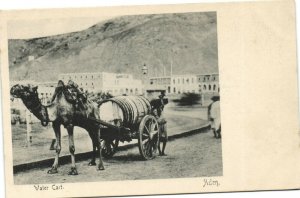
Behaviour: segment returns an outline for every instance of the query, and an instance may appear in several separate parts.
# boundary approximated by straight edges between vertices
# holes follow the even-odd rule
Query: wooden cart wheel
[[[115,139],[113,140],[103,140],[102,148],[101,153],[104,158],[108,158],[107,159],[112,157],[115,153],[118,147],[119,141],[120,140]]]
[[[139,126],[139,140],[138,138],[139,144],[139,149],[140,153],[143,158],[143,159],[148,160],[154,158],[157,154],[159,139],[159,128],[158,123],[155,117],[151,115],[146,115],[142,120]]]

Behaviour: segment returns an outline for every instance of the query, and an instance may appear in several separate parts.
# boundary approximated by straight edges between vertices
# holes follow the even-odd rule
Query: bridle
[[[41,125],[45,127],[49,124],[49,117],[47,108],[42,106],[43,105],[39,102],[35,102],[33,103],[25,105],[28,106],[28,110],[32,113],[34,114],[38,113],[39,110],[43,110],[41,109],[44,108],[46,115],[46,120],[41,120]],[[38,105],[34,106],[33,105],[34,103]],[[34,100],[36,100],[35,98]]]

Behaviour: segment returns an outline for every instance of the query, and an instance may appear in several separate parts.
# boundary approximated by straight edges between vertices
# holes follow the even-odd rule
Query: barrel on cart
[[[103,101],[99,104],[100,116],[101,124],[100,122],[101,129],[102,151],[102,155],[107,158],[112,157],[116,151],[119,145],[119,141],[124,142],[124,141],[129,142],[134,139],[138,139],[138,144],[140,153],[142,157],[146,160],[154,158],[157,154],[158,147],[159,141],[159,128],[157,120],[151,113],[153,108],[151,105],[149,100],[142,96],[118,96]]]

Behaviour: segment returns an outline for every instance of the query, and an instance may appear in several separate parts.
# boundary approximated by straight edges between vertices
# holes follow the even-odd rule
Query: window
[[[173,91],[173,93],[176,93],[176,88],[174,86]]]
[[[209,90],[211,90],[211,85],[209,85]]]
[[[216,89],[216,85],[214,83],[213,88],[214,92]]]
[[[175,84],[175,79],[173,79],[173,84]]]
[[[203,90],[206,90],[206,85],[204,85],[203,88]]]

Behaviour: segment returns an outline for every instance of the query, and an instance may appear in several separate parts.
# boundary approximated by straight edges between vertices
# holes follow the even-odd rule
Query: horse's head
[[[10,94],[15,98],[30,99],[32,99],[38,97],[38,95],[37,90],[38,86],[30,85],[31,84],[25,85],[15,84],[17,85],[12,86],[10,90]]]

